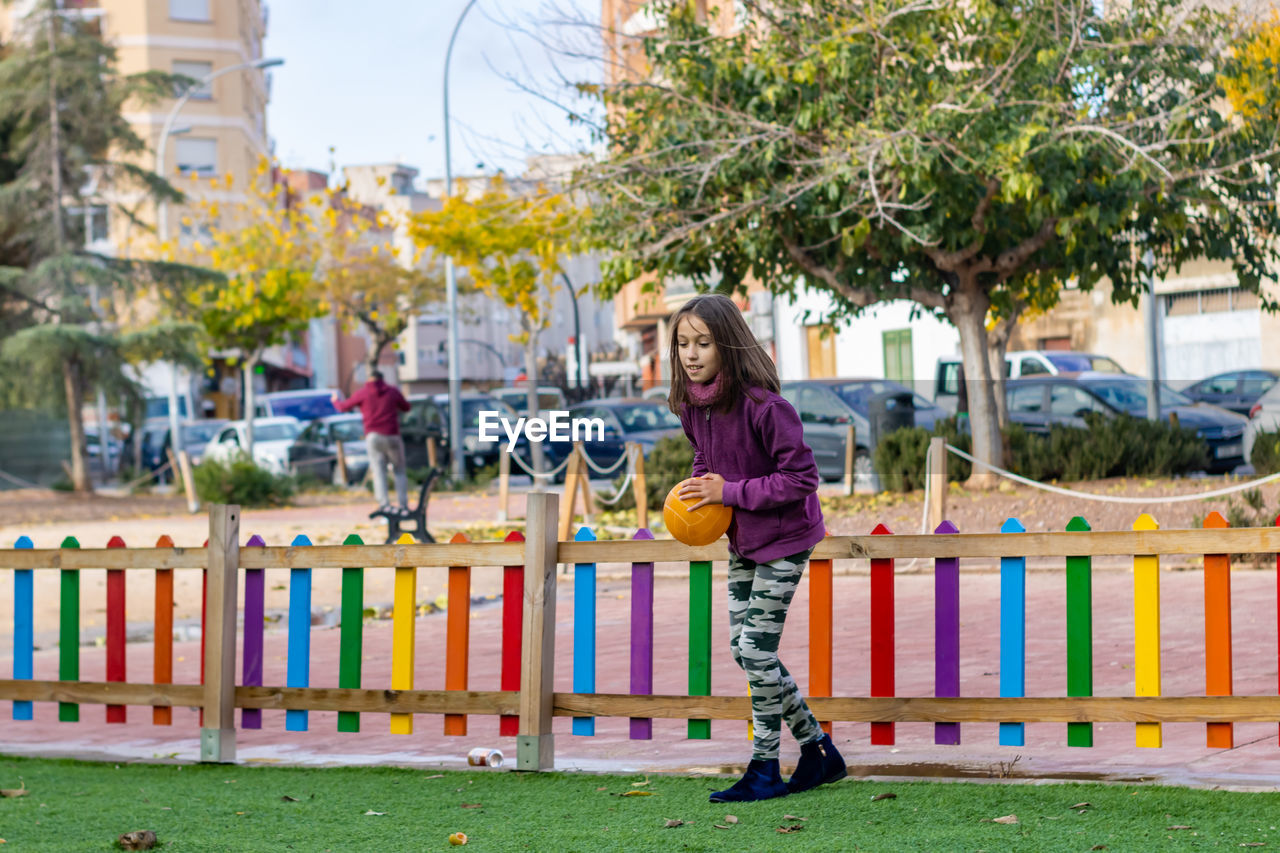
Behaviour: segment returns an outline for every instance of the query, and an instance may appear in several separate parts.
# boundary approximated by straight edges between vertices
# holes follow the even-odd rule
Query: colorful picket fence
[[[550,733],[551,715],[570,716],[573,735],[593,736],[596,716],[629,717],[629,738],[650,739],[655,716],[686,718],[688,738],[710,738],[712,719],[749,719],[748,698],[711,694],[712,564],[725,556],[724,543],[692,549],[639,530],[629,541],[598,541],[590,528],[580,528],[573,542],[555,542],[555,496],[543,496],[531,516],[530,540],[515,531],[502,543],[470,543],[461,535],[444,545],[416,545],[408,535],[393,546],[367,546],[353,534],[341,546],[317,547],[301,535],[286,548],[272,548],[255,535],[240,548],[237,529],[214,526],[213,547],[180,550],[165,536],[151,549],[129,550],[117,536],[99,551],[87,551],[71,536],[57,550],[37,551],[26,536],[0,555],[0,568],[11,568],[14,610],[12,679],[0,681],[0,699],[11,699],[13,721],[33,720],[33,702],[60,695],[58,720],[76,723],[83,702],[104,704],[107,723],[125,723],[128,704],[152,704],[152,723],[171,726],[174,704],[199,704],[208,716],[204,730],[235,733],[225,709],[240,706],[240,729],[261,729],[263,709],[284,709],[286,731],[307,731],[310,710],[336,710],[338,732],[359,733],[362,711],[388,712],[390,733],[412,735],[416,714],[442,713],[445,735],[466,736],[468,713],[498,714],[500,734],[521,738],[520,767],[550,766],[538,738]],[[1068,746],[1091,747],[1094,720],[1132,721],[1138,747],[1162,746],[1162,721],[1205,721],[1209,748],[1228,749],[1233,746],[1233,720],[1280,720],[1280,698],[1232,695],[1231,569],[1227,553],[1280,552],[1280,530],[1231,528],[1214,512],[1201,531],[1160,531],[1150,515],[1139,516],[1131,531],[1092,532],[1083,518],[1074,518],[1063,533],[1028,534],[1019,520],[1009,518],[995,535],[963,534],[946,520],[929,536],[899,536],[881,524],[866,537],[830,537],[816,549],[808,571],[809,667],[806,693],[828,732],[833,721],[869,722],[872,745],[893,745],[896,721],[933,722],[935,744],[959,744],[963,722],[997,722],[1000,745],[1023,746],[1025,722],[1065,721]],[[1162,697],[1159,559],[1163,552],[1204,555],[1205,692],[1201,697]],[[1134,697],[1094,697],[1092,555],[1133,554]],[[999,557],[999,698],[963,699],[960,674],[961,560],[970,557]],[[1027,556],[1062,556],[1065,609],[1065,697],[1026,697]],[[898,697],[895,682],[895,560],[906,556],[933,560],[934,696]],[[834,627],[833,560],[869,559],[869,645],[840,652],[868,661],[870,686],[867,697],[833,697]],[[685,696],[654,696],[655,561],[688,563],[688,676]],[[630,563],[629,694],[597,694],[597,563]],[[504,566],[499,690],[473,690],[469,680],[472,565]],[[417,570],[420,565],[448,566],[443,691],[414,690]],[[219,643],[202,651],[200,685],[174,685],[174,569],[205,570],[202,640]],[[363,683],[365,570],[354,563],[394,568],[390,679],[384,690]],[[317,568],[341,570],[338,690],[312,687],[312,575]],[[154,665],[151,684],[130,684],[126,670],[125,601],[128,569],[155,572]],[[80,683],[81,568],[106,568],[105,684]],[[266,568],[289,568],[286,672],[284,688],[263,685]],[[59,570],[58,680],[34,680],[34,571]],[[546,674],[554,648],[556,563],[573,564],[572,693],[553,694]],[[239,684],[225,661],[236,646],[234,593],[242,572],[244,597]],[[214,761],[234,754],[213,744],[204,754]]]

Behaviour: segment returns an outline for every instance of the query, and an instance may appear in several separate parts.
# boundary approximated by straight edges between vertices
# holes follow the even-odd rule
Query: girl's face
[[[719,371],[721,364],[717,347],[704,321],[690,313],[682,318],[676,330],[676,339],[679,358],[689,380],[697,384],[704,384],[712,381]]]

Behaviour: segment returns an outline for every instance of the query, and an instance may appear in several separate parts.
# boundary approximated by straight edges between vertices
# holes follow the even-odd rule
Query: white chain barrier
[[[508,453],[509,457],[515,461],[519,467],[532,477],[540,479],[545,479],[552,478],[565,468],[572,457],[572,454],[568,455],[561,463],[548,471],[542,472],[537,472],[527,465],[519,455],[513,452],[507,451],[501,451]]]
[[[627,444],[626,451],[617,463],[627,462],[627,468],[625,476],[616,494],[610,498],[602,498],[598,496],[596,498],[600,503],[611,506],[617,504],[626,493],[631,483],[636,467],[633,454],[643,452],[638,445]],[[615,464],[609,471],[615,470],[619,464]]]
[[[628,454],[624,452],[612,465],[606,468],[598,465],[590,458],[586,452],[585,445],[582,449],[582,456],[588,467],[602,475],[607,475],[618,469],[628,461]]]
[[[947,443],[947,450],[972,463],[988,469],[1011,480],[1046,491],[1086,500],[1132,504],[1173,503],[1219,497],[1275,481],[1280,478],[1280,473],[1274,474],[1237,485],[1200,493],[1159,497],[1107,496],[1049,485],[1023,477],[991,464],[978,460],[971,455]],[[926,477],[926,508],[928,505],[928,482],[930,478]]]

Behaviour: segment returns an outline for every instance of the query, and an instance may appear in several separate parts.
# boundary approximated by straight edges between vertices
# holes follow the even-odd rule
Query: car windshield
[[[884,380],[865,381],[832,386],[832,388],[843,401],[860,414],[864,416],[868,415],[871,397],[882,392],[898,392],[913,393],[906,387],[896,382]],[[918,395],[913,395],[913,400],[916,408],[932,408],[933,404],[928,402]]]
[[[514,410],[507,403],[491,398],[482,398],[480,399],[463,399],[462,404],[462,418],[464,427],[478,427],[481,412],[490,411],[499,411],[503,416],[516,417]],[[442,414],[448,424],[448,407],[447,403],[441,406]]]
[[[631,432],[677,428],[682,427],[679,418],[664,405],[625,405],[612,408],[624,432]]]
[[[223,423],[201,423],[182,426],[182,437],[184,445],[190,446],[195,445],[202,445],[208,443],[212,438],[222,427]]]
[[[1147,405],[1147,382],[1140,380],[1103,379],[1105,380],[1087,380],[1081,383],[1094,392],[1106,402],[1116,408],[1131,413],[1144,413]],[[1161,382],[1160,400],[1162,406],[1173,405],[1193,405],[1193,401],[1189,398]]]
[[[300,425],[295,423],[284,423],[254,424],[254,441],[281,441],[295,438],[301,430]]]
[[[278,416],[289,416],[304,420],[310,420],[335,414],[337,411],[328,393],[287,398],[278,398],[271,401],[271,413]]]
[[[360,441],[363,440],[363,427],[361,418],[353,418],[332,423],[332,435],[334,439],[346,442]]]
[[[1045,358],[1060,372],[1082,372],[1089,371],[1106,373],[1125,374],[1123,368],[1110,357],[1097,355],[1062,352],[1045,353]]]

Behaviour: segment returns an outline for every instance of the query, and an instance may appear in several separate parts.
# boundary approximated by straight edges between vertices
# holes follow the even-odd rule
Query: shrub
[[[1280,471],[1280,432],[1260,431],[1256,437],[1250,455],[1249,461],[1253,466],[1257,476],[1266,476]]]
[[[1035,480],[1079,481],[1121,476],[1169,476],[1202,469],[1209,463],[1207,444],[1192,431],[1161,421],[1150,421],[1123,414],[1111,420],[1093,412],[1086,417],[1088,429],[1054,425],[1047,436],[1032,434],[1017,424],[1011,424],[1004,433],[1009,470]],[[899,430],[887,436],[875,450],[875,462],[885,489],[908,491],[922,486],[930,432],[920,428]],[[942,435],[952,444],[966,451],[969,447],[969,435],[959,435],[954,418],[937,423],[933,435]],[[948,481],[962,480],[968,477],[970,466],[949,453]]]
[[[677,483],[691,476],[693,457],[692,447],[684,437],[674,436],[659,440],[645,458],[646,490],[647,505],[651,512],[660,511],[667,494]],[[626,491],[615,506],[615,510],[636,509],[634,494],[629,484]],[[620,487],[625,476],[625,472],[613,481],[615,489]]]
[[[967,432],[962,433],[956,417],[936,421],[933,432],[921,427],[912,427],[895,430],[884,437],[873,452],[873,460],[883,488],[890,491],[910,491],[923,486],[928,448],[932,437],[939,436],[945,438],[947,443],[969,452],[972,441]],[[968,478],[972,465],[954,454],[948,453],[947,469],[949,481],[961,481]]]
[[[245,455],[241,454],[229,462],[207,459],[194,469],[194,477],[197,494],[204,503],[237,504],[243,506],[276,506],[286,504],[294,493],[294,482],[290,477],[274,474],[258,466]]]

